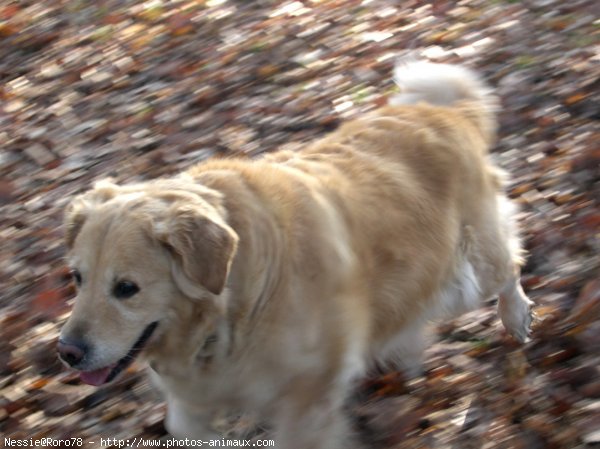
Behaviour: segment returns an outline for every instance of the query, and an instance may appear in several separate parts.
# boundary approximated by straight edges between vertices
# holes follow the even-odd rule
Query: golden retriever
[[[464,67],[418,61],[397,66],[395,76],[402,93],[391,98],[389,105],[341,126],[337,131],[297,152],[280,151],[255,160],[237,159],[208,160],[175,177],[122,186],[106,181],[74,199],[66,212],[66,243],[78,293],[71,316],[62,330],[58,348],[61,359],[80,372],[82,381],[99,386],[114,379],[141,352],[149,363],[151,375],[164,391],[167,403],[166,427],[176,438],[217,438],[210,426],[213,413],[222,407],[255,412],[273,427],[276,446],[283,449],[330,449],[350,447],[350,429],[341,409],[354,383],[373,363],[391,361],[411,371],[418,367],[425,340],[422,332],[430,320],[456,315],[477,307],[480,301],[499,294],[499,315],[506,329],[520,341],[527,339],[531,304],[519,285],[521,256],[511,205],[502,192],[503,174],[491,164],[487,152],[494,139],[496,102],[492,93],[474,73]]]

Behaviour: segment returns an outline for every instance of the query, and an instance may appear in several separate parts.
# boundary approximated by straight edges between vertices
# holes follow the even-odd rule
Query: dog
[[[277,447],[285,449],[334,449],[351,447],[351,428],[342,410],[351,388],[374,364],[390,362],[409,371],[417,369],[425,346],[424,329],[431,320],[455,316],[478,307],[480,301],[499,295],[498,313],[506,330],[522,343],[528,338],[532,304],[518,282],[523,259],[512,205],[503,192],[505,177],[491,162],[487,152],[495,139],[498,104],[493,93],[475,73],[462,66],[417,61],[397,65],[394,76],[401,92],[391,97],[388,105],[342,125],[336,131],[296,152],[280,151],[255,159],[218,159],[205,161],[174,177],[121,186],[105,180],[72,201],[66,211],[66,245],[77,292],[72,313],[61,331],[58,348],[61,360],[80,372],[81,381],[98,386],[114,380],[141,353],[150,365],[150,375],[163,391],[167,402],[166,429],[177,438],[219,438],[210,425],[214,412],[223,408],[252,411],[271,426]]]

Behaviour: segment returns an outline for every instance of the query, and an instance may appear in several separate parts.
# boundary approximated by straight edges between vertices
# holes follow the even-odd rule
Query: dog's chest
[[[211,408],[217,405],[221,407],[240,409],[258,409],[266,405],[273,400],[276,381],[267,374],[251,373],[247,365],[245,369],[228,366],[218,370],[200,364],[191,364],[185,368],[179,366],[176,370],[172,367],[167,367],[157,364],[149,369],[151,380],[165,395],[168,403],[170,398],[192,405]]]

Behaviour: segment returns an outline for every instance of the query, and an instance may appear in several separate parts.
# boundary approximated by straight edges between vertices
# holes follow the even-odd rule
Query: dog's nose
[[[84,358],[85,354],[84,344],[75,344],[61,340],[59,340],[57,348],[60,358],[71,366],[78,364]]]

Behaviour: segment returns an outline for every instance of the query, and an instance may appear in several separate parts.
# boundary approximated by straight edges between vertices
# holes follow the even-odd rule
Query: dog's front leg
[[[279,449],[354,449],[351,427],[342,409],[343,400],[329,398],[320,400],[316,403],[306,405],[306,396],[301,404],[293,401],[281,407],[280,412],[274,421],[275,429],[274,437],[275,447]]]
[[[167,402],[167,412],[165,422],[165,427],[170,434],[177,439],[185,439],[202,440],[206,445],[209,440],[217,440],[222,439],[220,435],[212,429],[211,424],[213,416],[212,411],[196,409],[189,406],[183,402],[173,398],[169,398]]]

